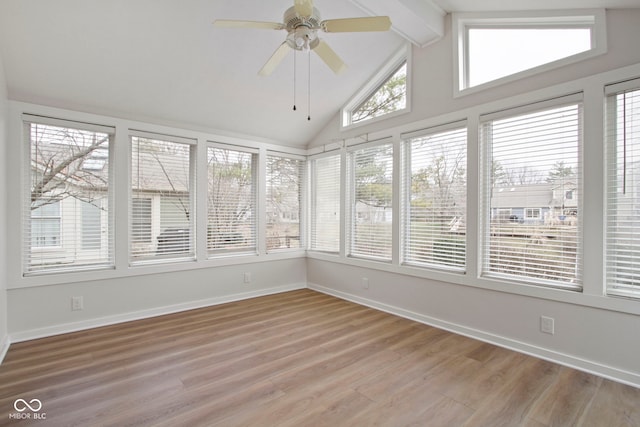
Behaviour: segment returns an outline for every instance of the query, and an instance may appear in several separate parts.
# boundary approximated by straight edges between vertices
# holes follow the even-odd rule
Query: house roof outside
[[[502,187],[497,187],[493,189],[491,203],[491,208],[544,207],[555,207],[564,206],[566,208],[577,207],[577,198],[575,195],[576,186],[574,182],[567,181],[564,187],[560,184],[556,183],[540,183],[536,184]],[[566,198],[567,191],[573,191],[572,198]],[[565,192],[565,198],[561,197]]]

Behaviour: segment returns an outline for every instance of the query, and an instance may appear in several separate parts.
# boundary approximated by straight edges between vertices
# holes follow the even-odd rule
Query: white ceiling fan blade
[[[250,21],[238,20],[229,20],[221,19],[213,22],[213,25],[220,28],[244,28],[267,29],[280,30],[284,28],[284,26],[282,23],[268,22]]]
[[[326,32],[358,32],[381,31],[386,31],[390,29],[391,25],[391,19],[387,16],[377,16],[373,17],[350,18],[325,20],[321,24],[322,29]]]
[[[286,41],[280,45],[261,69],[258,74],[261,76],[267,76],[271,74],[284,58],[291,49]]]
[[[325,63],[328,66],[337,74],[340,74],[346,70],[347,66],[341,59],[329,46],[326,42],[321,40],[313,49],[313,50]]]
[[[296,13],[301,16],[306,18],[310,17],[313,13],[313,0],[294,0],[294,5]]]

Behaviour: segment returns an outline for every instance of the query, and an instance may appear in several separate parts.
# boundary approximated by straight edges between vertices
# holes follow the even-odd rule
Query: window
[[[208,196],[207,247],[210,255],[223,253],[238,252],[256,252],[256,214],[255,167],[257,154],[219,146],[209,146],[207,150],[208,164]]]
[[[607,183],[606,256],[606,281],[608,294],[640,298],[640,79],[622,84],[614,85],[607,88]]]
[[[131,236],[130,238],[132,242],[143,243],[152,243],[152,199],[148,198],[132,197],[131,216]]]
[[[353,147],[349,154],[350,215],[351,219],[349,239],[350,256],[390,261],[392,256],[392,203],[393,145],[389,143],[375,143],[361,147]]]
[[[406,108],[406,88],[407,65],[405,61],[397,70],[364,101],[355,108],[351,113],[351,123],[353,124],[368,120]]]
[[[310,162],[311,180],[312,186],[311,199],[310,250],[338,253],[340,249],[340,211],[341,205],[340,201],[341,195],[341,155],[335,153],[314,158]]]
[[[524,281],[535,284],[574,289],[581,288],[581,259],[580,205],[579,200],[581,180],[581,111],[580,96],[576,95],[557,100],[484,116],[481,127],[484,175],[482,214],[484,219],[483,263],[482,274],[487,277],[499,277]],[[543,217],[543,221],[527,221],[537,211]],[[567,188],[572,190],[573,198],[565,198]]]
[[[301,213],[302,183],[305,163],[303,159],[273,153],[269,153],[266,160],[267,164],[267,174],[266,178],[267,184],[266,204],[267,222],[267,251],[271,252],[277,250],[297,248],[301,248],[301,226],[300,221]]]
[[[528,220],[533,220],[540,219],[541,217],[541,208],[527,208],[525,212],[525,219]]]
[[[458,87],[460,91],[498,80],[514,80],[503,78],[511,76],[515,78],[591,57],[605,52],[606,46],[605,16],[603,10],[588,12],[579,16],[572,12],[561,12],[524,13],[458,14],[454,17],[454,32],[458,37],[454,46],[458,63],[457,70],[459,76]]]
[[[192,158],[195,154],[195,141],[180,138],[134,132],[131,137],[131,190],[130,213],[130,262],[184,259],[195,259],[194,236],[194,204],[193,193],[194,171]]]
[[[423,131],[404,136],[405,197],[403,209],[404,213],[404,263],[409,264],[463,270],[465,266],[466,204],[466,159],[467,131],[465,127],[448,130],[427,132]]]
[[[346,127],[363,123],[391,115],[409,111],[409,67],[408,60],[410,49],[407,47],[398,52],[370,81],[370,82],[353,97],[342,110],[342,126]]]
[[[75,270],[113,266],[113,237],[109,207],[111,181],[109,163],[110,139],[114,132],[113,128],[26,115],[25,122],[30,148],[30,163],[28,179],[30,190],[26,197],[24,225],[24,256],[23,269],[25,274],[38,272]]]
[[[82,250],[91,250],[100,249],[102,244],[101,240],[102,214],[102,206],[95,203],[83,202],[85,203],[81,203],[82,227],[82,240],[81,244]]]
[[[32,248],[41,247],[59,247],[61,240],[61,231],[60,202],[57,200],[51,200],[48,204],[44,204],[31,210],[31,242]]]

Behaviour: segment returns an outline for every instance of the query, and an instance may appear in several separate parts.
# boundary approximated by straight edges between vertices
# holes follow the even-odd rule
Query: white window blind
[[[466,201],[466,177],[467,131],[466,127],[432,133],[424,132],[404,137],[405,160],[403,165],[405,181],[405,198],[403,202],[404,232],[403,243],[404,263],[412,265],[425,266],[465,271]]]
[[[256,252],[256,203],[255,176],[256,154],[223,147],[211,146],[207,148],[208,164],[208,203],[207,242],[209,255],[244,252]]]
[[[581,173],[581,103],[561,99],[549,102],[556,105],[533,105],[530,112],[519,112],[509,116],[509,111],[498,113],[500,117],[485,119],[481,125],[484,176],[482,213],[484,222],[483,257],[483,275],[524,281],[535,284],[573,289],[581,289],[581,196],[582,192]],[[530,214],[538,211],[540,216]]]
[[[25,115],[25,126],[30,147],[28,172],[29,192],[25,198],[23,244],[23,270],[25,275],[40,272],[81,270],[91,268],[113,267],[113,231],[110,207],[110,140],[114,132],[113,128]]]
[[[390,261],[392,256],[392,202],[393,146],[390,142],[380,144],[370,145],[360,148],[355,147],[349,154],[350,192],[350,203],[351,219],[349,240],[350,244],[349,252],[350,256]]]
[[[312,188],[311,199],[310,250],[338,253],[340,249],[340,232],[341,164],[341,156],[338,152],[333,154],[310,159],[311,181]]]
[[[301,248],[301,226],[300,228],[302,187],[305,163],[303,159],[276,153],[268,153],[266,161],[267,174],[266,179],[267,189],[266,202],[267,224],[266,236],[267,252],[279,250],[294,249]]]
[[[607,168],[607,177],[606,270],[607,294],[640,298],[640,81],[634,81],[635,88],[616,91],[607,97],[607,145],[608,151]]]
[[[164,139],[160,136],[151,135],[147,137],[140,133],[131,136],[131,187],[130,210],[130,262],[184,259],[195,259],[194,240],[194,198],[192,193],[194,176],[194,170],[192,158],[195,154],[194,145],[168,137]]]

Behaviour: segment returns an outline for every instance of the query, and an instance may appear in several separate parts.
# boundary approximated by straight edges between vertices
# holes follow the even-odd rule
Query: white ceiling
[[[281,22],[283,11],[294,3],[290,0],[2,0],[0,4],[0,55],[4,65],[10,99],[198,129],[257,136],[289,145],[304,146],[325,126],[341,107],[405,41],[395,32],[378,33],[320,34],[350,67],[343,75],[336,76],[315,55],[311,55],[311,121],[307,121],[307,57],[302,53],[297,55],[297,111],[293,112],[293,58],[291,53],[270,77],[258,77],[257,72],[285,37],[285,31],[214,28],[211,24],[216,18]],[[431,2],[446,11],[529,9],[602,7],[639,7],[640,0],[435,0]],[[362,16],[366,13],[348,0],[315,0],[323,19]]]

